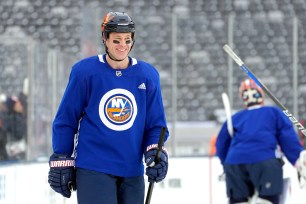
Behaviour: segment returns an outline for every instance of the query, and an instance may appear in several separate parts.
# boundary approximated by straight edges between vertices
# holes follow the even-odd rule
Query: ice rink
[[[199,157],[189,158],[170,158],[170,162],[169,171],[166,179],[162,182],[154,185],[151,202],[151,204],[167,204],[171,203],[180,204],[227,204],[227,199],[225,193],[225,185],[224,181],[220,181],[219,177],[222,173],[222,167],[217,157]],[[19,204],[23,203],[28,204],[77,204],[75,191],[70,199],[65,199],[60,195],[54,193],[47,183],[48,163],[26,163],[24,164],[13,165],[9,164],[0,166],[0,204]],[[296,170],[290,164],[286,163],[284,167],[284,178],[290,178],[291,182],[291,187],[288,194],[287,204],[306,204],[306,189],[300,189],[297,177]]]

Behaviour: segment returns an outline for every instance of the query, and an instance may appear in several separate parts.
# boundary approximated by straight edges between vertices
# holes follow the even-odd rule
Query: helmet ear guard
[[[264,103],[264,93],[262,89],[258,86],[254,80],[250,79],[247,79],[242,82],[241,83],[239,91],[240,92],[240,96],[244,102],[245,106],[247,107],[255,105],[263,105]]]

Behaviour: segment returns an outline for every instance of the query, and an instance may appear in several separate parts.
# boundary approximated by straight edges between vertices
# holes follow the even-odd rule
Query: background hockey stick
[[[231,107],[230,102],[228,96],[224,91],[222,94],[222,99],[225,111],[227,122],[227,128],[229,133],[232,138],[234,133],[233,129],[232,118]]]
[[[279,100],[275,97],[265,85],[255,76],[251,70],[249,70],[242,60],[238,57],[232,49],[231,49],[227,44],[223,46],[223,48],[228,54],[240,67],[249,77],[255,81],[258,86],[262,88],[265,93],[275,102],[275,104],[281,108],[283,112],[298,129],[305,137],[306,135],[306,130],[304,126],[291,114],[285,106],[281,104]]]
[[[159,138],[158,145],[158,149],[157,156],[155,158],[155,164],[157,164],[159,162],[161,153],[162,152],[162,148],[164,140],[165,132],[166,132],[166,128],[164,127],[162,127]],[[150,204],[151,199],[154,185],[154,182],[150,182],[149,185],[149,186],[146,198],[145,204]]]

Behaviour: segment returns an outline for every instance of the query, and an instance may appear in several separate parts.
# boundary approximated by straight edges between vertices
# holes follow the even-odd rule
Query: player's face
[[[132,39],[132,34],[130,33],[110,33],[109,37],[106,42],[106,46],[107,44],[109,54],[113,56],[112,57],[118,60],[122,60],[126,58],[127,57],[129,53],[133,42]]]

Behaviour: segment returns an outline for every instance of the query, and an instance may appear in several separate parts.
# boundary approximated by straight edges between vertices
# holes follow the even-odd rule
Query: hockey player
[[[280,158],[280,154],[277,147],[279,146],[286,157],[291,164],[296,166],[299,172],[306,178],[306,164],[305,151],[299,142],[298,137],[291,122],[279,108],[272,106],[264,106],[264,94],[261,88],[257,86],[253,80],[247,79],[241,83],[240,90],[240,95],[245,105],[245,109],[238,112],[232,116],[233,127],[234,131],[233,137],[230,136],[227,127],[227,122],[224,123],[218,135],[216,144],[217,150],[217,155],[221,161],[226,175],[226,181],[227,195],[231,204],[238,203],[243,204],[247,204],[256,190],[258,193],[258,203],[279,204],[279,197],[282,192],[283,184],[283,162]]]
[[[168,157],[165,149],[160,156],[160,162],[152,164],[157,153],[157,145],[162,127],[167,127],[162,98],[158,71],[152,65],[128,56],[134,44],[135,32],[135,25],[130,16],[123,12],[110,12],[105,15],[101,25],[102,39],[107,54],[90,57],[82,60],[73,66],[67,86],[53,123],[52,136],[53,153],[50,157],[50,168],[48,181],[52,189],[68,198],[71,196],[71,190],[76,188],[78,204],[143,204],[145,193],[143,155],[147,163],[146,174],[150,182],[159,182],[165,178],[168,168]],[[169,134],[166,130],[165,141]]]

